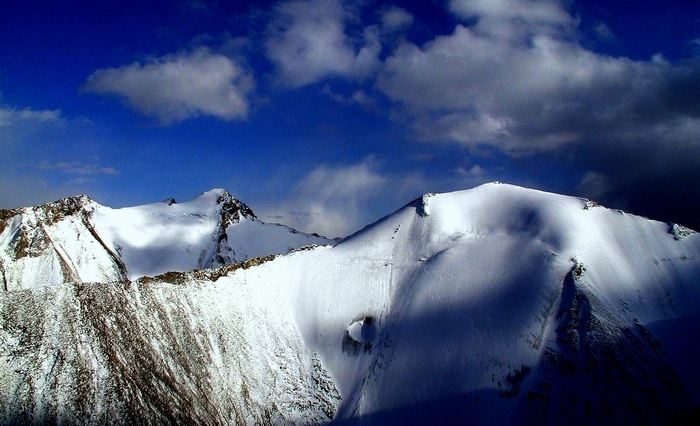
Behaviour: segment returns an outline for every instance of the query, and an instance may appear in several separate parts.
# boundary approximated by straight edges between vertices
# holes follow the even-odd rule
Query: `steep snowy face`
[[[168,273],[170,277],[178,276],[187,285],[173,285],[164,278],[118,283],[65,284],[47,288],[0,293],[0,424],[234,424],[238,425],[321,424],[329,421],[335,412],[339,397],[333,383],[314,352],[305,347],[295,326],[282,287],[269,285],[259,288],[233,282],[224,275],[215,282],[198,282],[197,276],[210,271],[191,273]]]
[[[572,418],[584,424],[599,421],[607,423],[661,422],[700,404],[699,367],[695,364],[700,348],[692,336],[700,333],[700,236],[689,231],[680,237],[673,226],[597,206],[589,201],[491,183],[468,191],[425,196],[331,248],[298,255],[301,264],[294,279],[297,320],[307,344],[321,354],[343,397],[337,418],[360,423],[457,421],[465,423],[561,423]]]
[[[169,271],[188,271],[194,269],[205,269],[242,261],[254,257],[282,253],[306,245],[331,243],[322,237],[300,233],[281,225],[267,223],[257,220],[251,209],[222,189],[215,189],[204,193],[193,200],[183,203],[160,203],[119,209],[101,208],[94,213],[95,228],[123,259],[128,268],[129,276],[133,279],[143,276],[153,276]]]
[[[69,281],[77,282],[86,281],[105,281],[125,278],[127,274],[126,268],[119,256],[103,240],[97,232],[91,219],[93,214],[100,206],[86,196],[78,196],[64,199],[36,207],[0,211],[0,276],[5,291],[38,286],[53,285]]]
[[[308,244],[329,244],[330,240],[314,235],[308,235],[280,225],[258,221],[250,208],[223,189],[216,189],[204,193],[193,200],[183,203],[170,199],[160,203],[116,209],[102,206],[84,196],[65,199],[37,207],[4,211],[0,220],[0,270],[5,290],[53,285],[65,282],[101,282],[157,275],[169,271],[182,271],[210,268],[233,263],[259,256],[282,253]]]
[[[95,227],[107,243],[117,252],[127,265],[130,278],[136,278],[146,275],[155,275],[168,271],[185,271],[193,269],[209,268],[218,261],[222,263],[234,261],[233,256],[227,256],[225,249],[226,228],[243,220],[254,220],[254,216],[248,207],[236,200],[223,190],[211,190],[186,203],[178,203],[171,201],[117,209],[104,207],[98,208],[93,216]]]

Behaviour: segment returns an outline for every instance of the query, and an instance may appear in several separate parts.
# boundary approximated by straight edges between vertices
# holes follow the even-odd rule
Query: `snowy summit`
[[[73,197],[36,207],[2,211],[0,226],[0,263],[6,290],[58,284],[65,282],[101,282],[152,276],[167,272],[209,268],[243,261],[253,257],[284,253],[305,245],[331,243],[327,238],[301,233],[287,227],[258,220],[250,208],[223,189],[212,189],[189,201],[180,204],[173,199],[147,205],[114,209],[100,205],[85,196]]]

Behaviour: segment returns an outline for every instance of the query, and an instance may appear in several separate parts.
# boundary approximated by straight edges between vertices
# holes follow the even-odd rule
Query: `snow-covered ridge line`
[[[681,337],[685,333],[695,336],[700,329],[700,240],[693,232],[678,240],[673,225],[599,207],[586,200],[506,185],[487,184],[469,190],[423,196],[326,250],[308,253],[308,266],[298,273],[298,320],[307,344],[319,352],[342,393],[337,420],[373,424],[391,422],[485,424],[558,424],[574,418],[579,423],[661,423],[700,404],[700,369],[695,362],[700,353],[700,346]],[[252,279],[245,273],[234,278]],[[277,262],[269,268],[283,267]]]
[[[677,226],[595,206],[586,200],[506,185],[487,184],[469,190],[424,196],[334,245],[247,257],[217,268],[176,271],[130,281],[68,285],[0,294],[0,398],[0,414],[12,421],[110,422],[109,412],[134,413],[124,421],[195,423],[285,423],[334,421],[344,424],[663,424],[700,406],[700,320],[700,235]],[[220,209],[202,210],[219,196],[211,192],[194,203],[151,205],[119,212],[132,224],[147,223],[149,229],[174,221],[191,233],[206,228],[205,240],[216,237]],[[271,236],[259,221],[245,218],[225,229],[229,244],[254,229],[257,242]],[[104,241],[129,240],[124,227],[110,233],[96,225]],[[70,223],[70,216],[51,226]],[[121,246],[124,254],[136,248]]]
[[[86,196],[71,197],[39,206],[0,211],[0,273],[4,291],[72,282],[105,282],[159,275],[170,271],[183,272],[195,269],[207,269],[237,263],[251,258],[273,254],[282,254],[299,247],[311,244],[325,245],[334,242],[321,236],[305,234],[283,225],[265,223],[257,219],[252,209],[223,189],[213,189],[191,200],[180,204],[171,198],[159,203],[114,209],[100,205]]]

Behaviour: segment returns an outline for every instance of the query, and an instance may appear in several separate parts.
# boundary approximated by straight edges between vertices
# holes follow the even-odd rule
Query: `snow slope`
[[[467,424],[546,423],[556,424],[575,419],[583,423],[659,423],[700,404],[698,356],[700,349],[694,337],[700,329],[700,238],[696,233],[674,239],[669,225],[595,206],[585,200],[497,184],[489,184],[471,190],[423,197],[335,246],[291,255],[275,261],[266,275],[238,278],[261,286],[279,282],[291,287],[297,324],[307,345],[320,354],[343,398],[337,414],[338,421],[361,424],[458,422]]]
[[[238,338],[210,345],[222,354],[241,344],[252,354],[247,362],[199,363],[208,378],[229,374],[250,377],[264,396],[252,411],[259,413],[285,400],[267,376],[298,369],[298,391],[313,396],[307,408],[320,419],[336,401],[333,388],[341,395],[334,421],[340,424],[662,424],[700,405],[700,345],[695,336],[700,334],[700,236],[687,229],[600,207],[590,201],[500,184],[488,184],[469,190],[443,194],[428,194],[335,245],[314,248],[207,271],[173,273],[125,284],[69,284],[48,289],[5,293],[0,298],[3,381],[12,376],[11,386],[3,382],[0,400],[13,403],[11,413],[50,413],[45,404],[72,410],[65,418],[78,417],[99,407],[123,404],[124,395],[99,393],[101,386],[87,387],[88,408],[58,397],[60,390],[79,386],[70,374],[75,363],[50,361],[53,347],[71,354],[87,366],[84,383],[100,383],[101,377],[114,377],[115,383],[143,376],[138,347],[157,355],[176,383],[191,383],[193,372],[184,367],[200,348],[182,358],[175,342],[212,340],[222,330],[236,330]],[[225,396],[211,401],[212,406],[223,407],[227,400],[239,405],[246,392],[229,381],[211,378]],[[135,318],[124,323],[98,320],[84,329],[85,316],[71,313],[90,308],[91,316]],[[136,393],[159,387],[162,378],[148,376],[130,385]],[[124,337],[98,345],[93,335],[108,323],[110,335]],[[199,387],[174,387],[189,401],[200,401]],[[155,401],[172,411],[178,402],[164,397]],[[269,367],[248,372],[247,363],[259,360]],[[219,307],[213,321],[204,307],[209,303]],[[117,298],[124,312],[114,313],[110,298]],[[325,377],[324,368],[334,386],[307,377]],[[167,321],[174,309],[188,313]],[[293,356],[285,356],[279,345],[292,348]],[[115,352],[116,344],[120,355],[109,358],[98,354]],[[299,417],[280,413],[280,422]],[[136,339],[137,345],[117,343]],[[268,361],[282,355],[284,362]]]
[[[243,284],[231,285],[227,282],[201,284],[194,279],[186,286],[157,282],[70,284],[0,293],[0,424],[318,424],[328,421],[334,413],[338,400],[337,391],[315,354],[304,346],[296,328],[288,326],[293,320],[281,288],[274,286],[258,288]]]
[[[0,220],[0,270],[6,290],[58,284],[65,282],[102,282],[156,275],[169,271],[183,271],[213,267],[242,261],[252,257],[282,253],[309,244],[327,244],[331,242],[322,237],[300,233],[290,228],[257,220],[251,209],[221,188],[203,193],[193,200],[179,204],[173,200],[142,206],[113,209],[99,205],[85,196],[69,198],[37,207],[4,211]]]

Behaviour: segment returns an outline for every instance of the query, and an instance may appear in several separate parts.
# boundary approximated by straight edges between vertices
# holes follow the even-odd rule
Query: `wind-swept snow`
[[[268,365],[249,372],[244,362],[202,362],[208,378],[225,374],[252,376],[264,396],[251,412],[286,401],[264,375],[298,370],[299,392],[314,396],[310,403],[323,412],[335,404],[334,388],[341,398],[334,420],[341,424],[431,424],[578,423],[661,424],[700,405],[700,345],[695,337],[700,331],[700,235],[687,229],[600,207],[590,201],[499,184],[488,184],[470,190],[425,196],[336,244],[208,271],[164,275],[137,283],[61,286],[48,290],[3,295],[1,343],[12,351],[4,351],[5,377],[15,377],[21,365],[50,365],[35,358],[52,347],[76,347],[86,355],[95,347],[110,353],[112,344],[96,346],[90,326],[81,333],[42,331],[25,338],[20,324],[42,318],[36,330],[82,330],[83,316],[56,314],[89,305],[111,319],[111,305],[90,302],[81,295],[103,291],[119,300],[130,323],[114,322],[112,334],[123,333],[127,342],[139,333],[152,337],[143,346],[163,359],[177,384],[194,380],[181,366],[189,364],[173,348],[176,341],[210,341],[222,330],[237,330],[236,339],[201,345],[211,354],[247,348],[246,362]],[[51,380],[68,376],[65,367],[39,368],[32,389],[3,386],[3,400],[36,401]],[[125,350],[120,359],[84,355],[94,367],[84,374],[92,380],[142,371],[121,359],[135,356],[135,349]],[[241,242],[260,223],[243,218],[226,228],[230,241],[238,228]],[[219,394],[238,402],[245,392],[227,380],[216,378]],[[175,211],[161,205],[141,208],[155,216],[177,212],[173,220],[186,220],[187,206]],[[131,235],[122,226],[99,233],[111,242],[131,240]],[[199,221],[193,221],[188,239],[205,238]],[[132,386],[139,392],[157,382],[149,378]],[[93,389],[91,400],[116,402]],[[178,390],[189,395],[200,388],[182,385]],[[213,319],[202,306],[215,306]],[[126,260],[134,244],[121,249]],[[187,313],[169,321],[174,310]],[[214,398],[211,403],[219,407],[223,400]],[[282,355],[286,362],[269,361]],[[295,349],[280,352],[280,346]]]
[[[607,422],[660,421],[700,403],[695,377],[700,369],[692,363],[700,354],[697,343],[684,341],[682,351],[668,330],[652,335],[658,324],[681,323],[696,331],[700,297],[700,238],[694,235],[676,241],[666,224],[603,208],[586,208],[587,201],[504,185],[491,184],[467,191],[426,196],[330,248],[296,254],[272,265],[269,274],[245,279],[259,279],[258,285],[281,281],[292,287],[297,323],[307,344],[321,355],[343,397],[337,418],[360,423],[456,421],[468,423],[533,421],[560,423],[575,413],[583,424],[596,420]],[[349,351],[347,336],[362,334],[359,319],[372,316],[374,338],[355,351]],[[665,351],[678,358],[665,358]]]
[[[0,424],[46,424],[50,423],[85,424],[319,424],[333,417],[338,398],[337,391],[315,354],[302,343],[279,286],[254,287],[224,278],[215,283],[200,284],[193,280],[186,286],[157,282],[86,284],[68,284],[43,289],[15,291],[0,295]]]
[[[65,199],[39,207],[4,211],[0,221],[0,267],[6,290],[59,284],[65,282],[105,282],[127,278],[136,279],[142,276],[152,276],[171,271],[183,271],[215,267],[269,254],[282,254],[299,247],[311,244],[327,244],[331,242],[322,237],[300,233],[290,228],[257,220],[251,209],[221,188],[203,193],[192,201],[177,203],[170,199],[160,203],[116,209],[102,206],[84,196]]]
[[[209,268],[271,254],[282,254],[299,247],[311,244],[329,244],[327,239],[298,232],[290,228],[257,220],[252,211],[244,204],[230,196],[225,190],[215,189],[204,193],[193,200],[183,203],[160,203],[120,209],[100,208],[94,213],[95,227],[105,240],[110,242],[122,256],[132,279],[144,276],[153,276],[169,271],[184,271]]]

